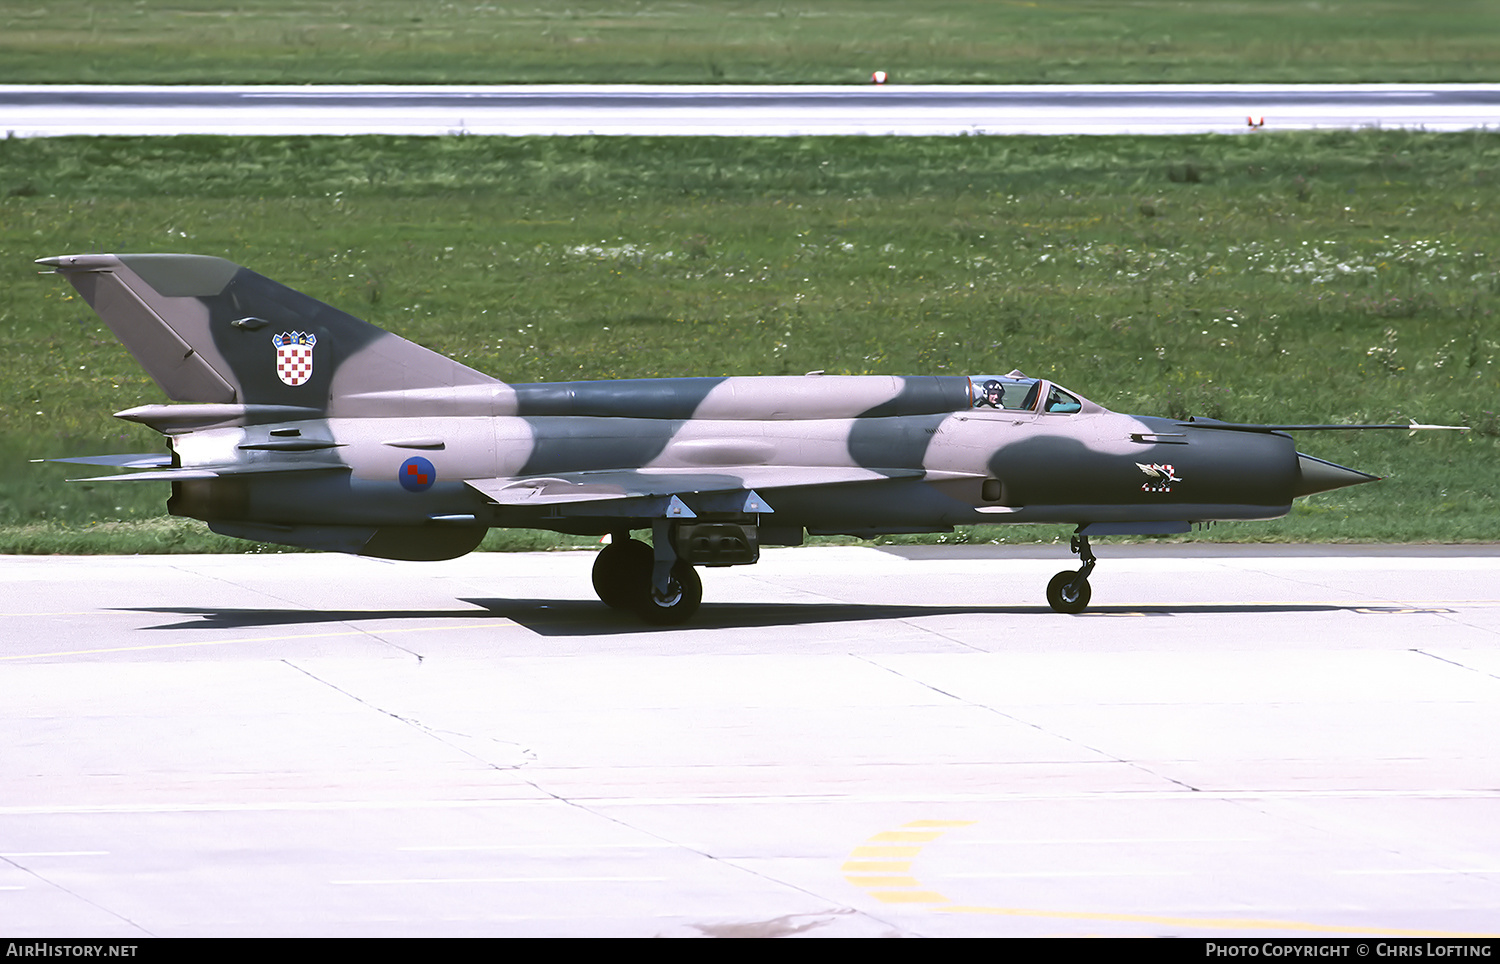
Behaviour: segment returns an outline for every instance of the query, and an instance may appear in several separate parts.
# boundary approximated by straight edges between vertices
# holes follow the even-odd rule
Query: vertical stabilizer
[[[494,379],[228,261],[212,257],[176,254],[110,255],[58,256],[39,260],[67,278],[159,386],[174,401],[288,405],[325,410],[343,395],[492,384]]]

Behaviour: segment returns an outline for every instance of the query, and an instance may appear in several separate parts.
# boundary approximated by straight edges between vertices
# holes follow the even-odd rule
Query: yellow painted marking
[[[936,905],[949,903],[948,897],[934,891],[914,889],[921,885],[916,878],[909,875],[911,861],[850,860],[845,862],[842,869],[847,872],[863,871],[872,874],[886,873],[869,876],[846,874],[846,881],[865,890],[873,898],[883,903]],[[868,838],[868,843],[853,848],[850,857],[917,857],[922,849],[921,845],[941,838],[949,829],[971,825],[975,821],[918,820],[904,824],[908,829],[880,832]],[[897,842],[910,845],[906,846],[892,845]]]
[[[1147,915],[1042,910],[1038,909],[958,906],[935,908],[943,912],[1136,923],[1149,923],[1220,930],[1241,929],[1266,930],[1287,930],[1322,933],[1338,933],[1417,937],[1496,937],[1500,935],[1492,934],[1476,934],[1345,925],[1328,925],[1286,920],[1189,918]]]
[[[904,872],[909,870],[911,865],[910,861],[847,861],[842,865],[841,869],[847,872]]]
[[[930,903],[934,904],[949,903],[948,898],[938,893],[930,891],[871,891],[870,895],[884,903]]]
[[[447,625],[439,626],[361,630],[219,640],[205,640],[194,642],[149,644],[145,645],[70,651],[61,651],[0,656],[0,661],[94,655],[257,643],[356,636],[371,638],[402,633],[407,633],[475,629],[520,628],[518,623],[497,620],[493,622],[478,625],[458,626]]]
[[[908,846],[904,847],[898,846],[859,846],[852,849],[850,856],[856,857],[916,857],[920,852],[921,848]]]

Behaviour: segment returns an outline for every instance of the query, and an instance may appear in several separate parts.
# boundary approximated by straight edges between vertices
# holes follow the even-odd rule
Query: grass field
[[[969,373],[1025,369],[1120,411],[1292,422],[1417,420],[1474,426],[1469,434],[1306,435],[1302,450],[1387,477],[1385,482],[1313,496],[1281,522],[1216,526],[1209,538],[1482,541],[1500,538],[1495,457],[1500,446],[1500,336],[1493,309],[1500,289],[1500,135],[1367,132],[1175,138],[726,139],[246,138],[0,140],[0,415],[0,551],[162,550],[235,546],[161,517],[164,484],[62,485],[72,471],[28,459],[161,448],[155,436],[108,413],[162,398],[64,281],[36,273],[32,258],[91,250],[182,251],[225,256],[506,380],[775,373]],[[982,529],[970,538],[1051,539],[1055,531]]]
[[[403,0],[235,0],[136,0],[130,3],[0,1],[0,83],[861,83],[878,67],[899,83],[1282,82],[1496,81],[1500,55],[1500,6],[1489,0],[952,0],[810,0],[798,4],[754,0],[584,0],[563,5],[446,3],[414,5]]]

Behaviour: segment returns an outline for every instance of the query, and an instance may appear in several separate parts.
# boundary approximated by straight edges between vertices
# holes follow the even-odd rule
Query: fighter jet
[[[87,481],[168,481],[170,514],[202,520],[217,533],[261,542],[403,560],[449,559],[474,550],[490,527],[523,527],[612,537],[593,565],[592,583],[600,601],[657,625],[682,623],[699,608],[703,589],[695,568],[754,564],[762,546],[799,545],[807,534],[935,533],[985,523],[1064,523],[1076,526],[1071,548],[1082,564],[1051,579],[1046,598],[1058,613],[1081,613],[1090,601],[1094,535],[1181,533],[1202,522],[1280,518],[1298,496],[1376,480],[1374,476],[1298,452],[1288,430],[1352,426],[1263,425],[1120,415],[1046,379],[1012,371],[1005,375],[715,377],[510,384],[472,369],[223,259],[185,254],[90,254],[40,259],[74,286],[174,404],[147,404],[116,414],[163,434],[169,453],[64,460],[136,470]],[[649,529],[650,545],[630,535]]]

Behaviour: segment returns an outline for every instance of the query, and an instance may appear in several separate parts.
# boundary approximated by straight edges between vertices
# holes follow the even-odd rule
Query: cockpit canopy
[[[970,376],[969,381],[970,409],[981,410],[1036,411],[1039,399],[1045,393],[1044,412],[1060,414],[1077,413],[1082,407],[1078,398],[1060,387],[1040,379],[1029,378],[1016,373],[1004,376]]]

